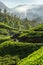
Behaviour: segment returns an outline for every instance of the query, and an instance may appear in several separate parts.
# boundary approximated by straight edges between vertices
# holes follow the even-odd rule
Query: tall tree
[[[0,14],[2,10],[3,9],[0,9]]]
[[[6,7],[4,10],[4,13],[7,13]]]

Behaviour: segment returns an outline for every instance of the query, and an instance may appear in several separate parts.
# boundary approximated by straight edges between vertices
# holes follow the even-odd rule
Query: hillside
[[[20,65],[43,65],[43,47],[40,48],[40,49],[34,52],[27,57],[22,60],[17,64]]]
[[[19,30],[29,30],[27,29],[31,28],[31,26],[30,22],[27,18],[23,20],[22,21],[19,17],[7,14],[8,13],[4,14],[6,13],[0,13],[0,22],[2,22],[7,25],[11,27],[16,28]],[[28,25],[28,23],[29,23],[29,24]]]
[[[14,40],[9,37],[7,37],[7,35],[5,39],[5,36],[4,37],[5,41],[1,42],[0,45],[0,65],[2,64],[7,65],[13,64],[17,65],[18,62],[22,59],[26,57],[32,53],[40,48],[43,44],[39,43],[37,45],[37,43],[35,44],[31,43],[33,44],[29,43],[17,42],[19,41],[14,42]],[[2,35],[1,37],[3,38]],[[7,41],[6,39],[7,38]]]
[[[4,3],[0,2],[0,9],[3,9],[1,10],[6,9],[8,10],[9,9]]]
[[[38,42],[43,43],[43,24],[39,24],[39,25],[35,27],[28,30],[21,31],[20,35],[18,32],[18,36],[16,38],[21,42],[28,42],[33,43],[31,42],[36,43],[40,43]],[[15,35],[12,37],[15,38]]]
[[[23,36],[25,36],[25,34],[28,34],[29,33],[29,30],[26,31],[24,30],[24,31],[19,31],[17,29],[15,29],[7,25],[5,25],[4,23],[0,23],[0,29],[1,31],[0,31],[0,65],[2,64],[4,64],[4,65],[10,65],[10,64],[13,65],[13,64],[17,65],[18,62],[20,61],[20,65],[21,65],[21,60],[25,58],[29,58],[26,56],[31,55],[34,52],[39,49],[39,48],[42,47],[43,43],[41,43],[39,42],[39,43],[30,43],[28,42],[28,43],[26,42],[24,43],[22,41],[20,43],[19,40],[18,40],[16,35],[20,34],[20,36],[18,36],[19,38],[23,34]],[[16,41],[15,38],[13,38],[13,36],[15,37],[16,36]],[[38,61],[38,62],[40,61],[40,58],[39,61],[37,60],[36,62]],[[33,31],[35,28],[34,29],[32,28]],[[43,50],[40,53],[42,53]],[[34,56],[35,58],[36,56]],[[31,37],[32,37],[32,34]],[[15,36],[14,36],[15,35]],[[43,49],[43,48],[42,49]],[[37,52],[38,52],[38,51]],[[27,62],[28,62],[28,61]]]
[[[36,64],[37,65],[37,63],[42,63],[43,64],[41,60],[42,59],[43,61],[43,51],[42,53],[43,49],[43,24],[39,24],[38,26],[32,27],[30,21],[26,19],[22,20],[19,18],[15,16],[14,17],[4,13],[0,13],[0,65],[19,65],[20,62],[20,65],[22,65],[22,60],[23,58],[23,63],[24,63],[27,65],[29,64],[27,64],[25,63],[28,62],[28,60],[27,59],[30,58],[29,63],[31,64],[33,61],[33,64],[35,59],[37,61],[35,62]],[[39,54],[40,52],[39,58],[37,55]],[[40,59],[39,59],[41,56],[42,54],[42,58]],[[34,56],[34,59],[31,58],[33,58]],[[36,55],[37,57],[36,59]],[[31,63],[30,61],[31,59]],[[25,59],[26,58],[26,61]]]

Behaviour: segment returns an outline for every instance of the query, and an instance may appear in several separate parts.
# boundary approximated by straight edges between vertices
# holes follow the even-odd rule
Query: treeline
[[[0,13],[7,13],[7,9],[6,8],[4,9],[0,9]]]
[[[26,18],[22,20],[23,19],[21,19],[15,15],[11,14],[8,14],[6,9],[5,8],[3,13],[2,13],[0,8],[0,22],[4,22],[3,23],[8,25],[9,26],[14,28],[18,28],[18,30],[27,30],[36,25],[36,22],[32,21],[30,21]]]

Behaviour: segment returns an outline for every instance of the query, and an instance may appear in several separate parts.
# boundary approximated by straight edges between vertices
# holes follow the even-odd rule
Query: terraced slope
[[[40,49],[34,52],[27,57],[22,60],[17,64],[20,65],[43,65],[43,47],[40,48]]]
[[[32,30],[37,31],[43,31],[43,23],[38,25]]]
[[[36,50],[37,50],[43,45],[39,44],[34,44],[26,43],[14,42],[11,38],[11,40],[4,41],[4,42],[0,44],[0,65],[3,64],[4,65],[8,65],[12,64],[13,65],[13,64],[17,65],[18,62],[22,59],[26,57]]]
[[[13,34],[17,33],[17,29],[15,29],[7,25],[5,25],[5,24],[0,22],[0,43],[8,40],[11,39],[12,35],[13,37]]]
[[[32,30],[28,30],[26,31],[24,30],[24,31],[18,31],[18,29],[16,29],[4,24],[5,24],[0,22],[0,65],[17,65],[18,62],[21,61],[20,64],[22,64],[22,61],[21,61],[22,59],[26,58],[26,60],[24,61],[23,59],[23,63],[25,63],[25,61],[28,62],[27,58],[29,58],[31,60],[31,56],[33,58],[33,56],[36,57],[37,53],[39,54],[39,53],[42,53],[43,54],[42,51],[43,51],[42,49],[43,49],[42,47],[40,51],[38,49],[43,46],[42,45],[43,45],[43,42],[42,41],[38,43],[36,43],[37,42],[37,39],[36,39],[35,43],[32,43],[32,41],[31,40],[34,39],[34,37],[37,38],[37,36],[39,36],[39,39],[41,37],[40,41],[42,39],[43,40],[42,36],[43,37],[43,31],[42,30],[38,32],[38,31],[35,31],[36,28],[33,29]],[[37,60],[36,60],[36,65],[37,65],[37,61],[43,64],[42,61],[39,58],[41,58],[43,60],[43,57],[41,58],[41,55],[39,55],[40,57],[38,57],[36,58]],[[32,65],[31,63],[34,63],[35,64],[35,63],[34,63],[35,61],[34,60],[36,59],[34,58],[32,62],[29,61],[29,62]],[[31,43],[30,44],[28,40],[30,39]],[[36,51],[37,49],[38,51]],[[28,44],[27,41],[28,41]],[[26,65],[27,65],[27,62]],[[22,41],[22,40],[24,40]],[[34,40],[33,41],[34,42]],[[36,54],[34,55],[34,54]],[[39,59],[39,61],[38,60]],[[41,24],[42,25],[42,24]],[[42,29],[42,28],[41,28]],[[41,51],[42,50],[42,51]],[[36,52],[35,51],[36,51]],[[34,53],[33,52],[34,52]],[[33,53],[33,54],[32,53]],[[31,54],[31,55],[30,55]],[[29,56],[28,55],[29,55]],[[28,57],[27,56],[28,56]],[[30,57],[30,58],[29,58]],[[26,60],[27,60],[27,61]],[[33,61],[34,61],[34,62]]]
[[[41,24],[37,26],[33,28],[32,28],[28,31],[23,31],[20,35],[18,39],[19,39],[19,41],[25,42],[29,42],[33,43],[31,42],[36,43],[40,43],[38,42],[43,43],[43,24]]]

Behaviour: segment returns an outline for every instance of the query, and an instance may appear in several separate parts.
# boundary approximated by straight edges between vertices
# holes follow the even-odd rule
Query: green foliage
[[[27,20],[29,19],[24,19],[23,21],[19,18],[15,16],[10,15],[12,16],[8,15],[10,14],[0,13],[0,22],[4,22],[6,24],[11,27],[16,28],[20,31],[21,30],[26,30],[27,28],[27,30],[31,28],[31,26],[29,22],[31,22]],[[6,13],[6,10],[5,11]]]
[[[35,27],[30,29],[31,30],[29,30],[24,31],[26,30],[20,32],[22,33],[19,35],[19,41],[25,42],[29,42],[33,43],[31,42],[38,43],[40,42],[43,43],[43,24],[41,24]]]
[[[11,36],[8,36],[0,35],[0,44],[5,41],[10,40],[11,40]]]
[[[20,59],[17,57],[19,56],[16,56],[6,55],[2,57],[0,55],[0,65],[16,65],[18,61],[19,63]]]
[[[2,56],[7,54],[14,55],[19,55],[19,56],[21,59],[28,55],[39,48],[40,48],[41,45],[33,44],[27,43],[15,42],[13,40],[9,40],[7,41],[6,41],[0,44],[0,55],[2,55]],[[26,54],[25,55],[25,53],[26,53]]]
[[[39,64],[42,65],[43,64],[42,59],[43,61],[43,51],[42,53],[43,49],[42,51],[43,48],[42,46],[43,46],[43,24],[41,24],[35,27],[32,24],[32,22],[35,22],[33,21],[32,20],[30,24],[30,21],[27,19],[21,20],[21,19],[15,16],[10,15],[6,13],[7,14],[4,13],[0,13],[0,65],[23,65],[21,64],[26,65],[36,65],[34,64],[39,65]],[[31,29],[32,26],[34,27],[32,28]],[[34,24],[37,22],[33,23]],[[41,49],[40,47],[41,47],[42,47]],[[29,43],[30,42],[32,43]],[[39,51],[36,51],[37,50]]]
[[[43,31],[43,23],[38,25],[32,30],[37,31]]]
[[[40,48],[40,49],[34,52],[27,57],[22,60],[17,64],[20,65],[43,65],[43,47]]]
[[[17,64],[20,60],[21,59],[26,58],[24,57],[28,57],[26,56],[30,54],[33,52],[38,49],[43,45],[41,44],[35,44],[31,43],[33,44],[27,43],[26,43],[16,42],[18,41],[14,42],[14,41],[10,39],[11,40],[4,41],[4,42],[0,44],[0,65],[3,64],[4,65],[8,65],[13,64],[17,65]]]

